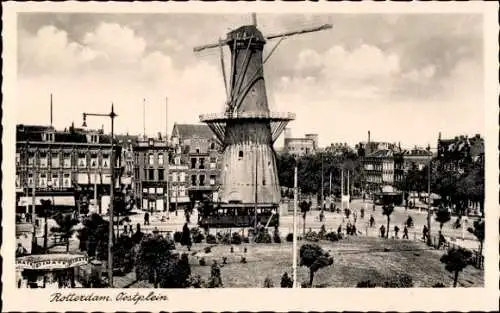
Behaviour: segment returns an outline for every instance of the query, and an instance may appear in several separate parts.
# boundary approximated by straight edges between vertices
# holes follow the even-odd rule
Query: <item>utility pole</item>
[[[324,216],[324,166],[323,153],[321,153],[321,212],[321,216]]]
[[[344,171],[342,167],[341,170],[341,208],[342,212],[344,208],[343,206],[343,202],[344,188]],[[343,212],[342,213],[343,215]]]
[[[350,209],[350,178],[349,180],[350,176],[350,172],[351,171],[347,170],[347,199],[348,197],[347,202],[347,208]]]
[[[427,149],[429,153],[428,170],[428,213],[427,218],[428,234],[427,243],[430,247],[432,245],[431,232],[431,169],[432,155],[430,151],[430,144]]]
[[[255,209],[254,216],[254,227],[256,231],[257,229],[257,211],[258,203],[257,205],[258,197],[258,154],[257,147],[256,145],[255,154],[255,197],[254,201],[255,199],[254,211]]]
[[[293,276],[293,288],[297,288],[297,213],[298,191],[298,171],[297,164],[295,164],[294,173],[294,196],[293,219],[293,246],[292,244],[293,250],[292,256],[293,258],[292,262]]]

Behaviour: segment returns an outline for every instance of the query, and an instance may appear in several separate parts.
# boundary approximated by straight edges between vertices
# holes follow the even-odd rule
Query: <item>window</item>
[[[66,187],[67,188],[71,186],[70,174],[68,173],[64,173],[63,176],[63,187]]]
[[[58,168],[59,166],[59,154],[55,153],[53,153],[51,157],[51,167]]]
[[[179,186],[178,189],[178,196],[181,197],[185,197],[185,187],[183,186]]]
[[[240,159],[243,158],[243,151],[239,151],[239,155],[238,155]]]
[[[158,169],[158,180],[163,181],[164,181],[164,170],[160,169],[159,171]]]
[[[181,182],[185,182],[185,174],[184,172],[180,172],[179,175],[179,181]]]
[[[200,162],[199,169],[203,169],[205,168],[204,163],[205,159],[203,158],[199,158],[199,164]]]
[[[191,184],[192,186],[196,186],[196,175],[191,175]]]
[[[47,175],[42,173],[41,175],[40,173],[40,187],[46,187],[47,185]]]
[[[16,165],[19,165],[20,163],[20,153],[16,153]]]
[[[161,166],[165,165],[164,164],[164,154],[160,153],[158,156],[158,164]]]
[[[108,168],[110,164],[108,163],[110,163],[109,156],[108,154],[104,154],[103,157],[103,168]]]
[[[52,183],[53,187],[58,188],[59,186],[59,178],[58,174],[52,174]]]
[[[34,164],[34,155],[33,153],[29,153],[28,160],[28,165],[33,166]]]
[[[213,185],[211,186],[215,185],[215,181],[216,179],[215,175],[210,175],[210,185]]]
[[[41,153],[40,156],[40,167],[44,168],[48,166],[47,154],[45,153]]]
[[[170,181],[174,182],[177,182],[177,173],[175,172],[173,172],[171,178],[172,176],[172,180]]]
[[[154,154],[151,153],[149,154],[148,163],[151,167],[152,166],[154,165]]]
[[[196,150],[197,155],[198,154],[200,153],[200,149],[198,147]]]
[[[144,178],[142,179],[147,180],[148,178],[148,170],[146,169],[144,169]]]
[[[199,182],[200,186],[204,186],[205,184],[205,175],[200,175],[199,178]]]
[[[78,160],[78,167],[82,168],[86,168],[87,166],[86,164],[87,162],[85,154],[81,153],[80,155],[79,153]]]
[[[91,154],[91,168],[97,168],[98,166],[98,158],[97,154]]]
[[[191,169],[195,169],[196,167],[196,158],[191,158]]]
[[[210,145],[210,149],[214,150],[215,148],[215,143],[212,142]]]
[[[28,176],[28,181],[27,183],[29,187],[33,187],[33,182],[34,182],[33,178],[33,174],[31,173],[29,173]]]
[[[180,165],[180,157],[178,156],[176,156],[174,161],[175,165]]]
[[[149,169],[149,178],[148,176],[149,180],[154,180],[154,169]]]

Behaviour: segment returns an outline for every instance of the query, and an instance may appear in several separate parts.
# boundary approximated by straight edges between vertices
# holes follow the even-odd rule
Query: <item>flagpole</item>
[[[292,259],[293,277],[293,288],[297,288],[297,213],[298,191],[298,172],[297,165],[295,165],[294,174],[294,197],[293,220],[293,251],[292,255],[293,261]]]

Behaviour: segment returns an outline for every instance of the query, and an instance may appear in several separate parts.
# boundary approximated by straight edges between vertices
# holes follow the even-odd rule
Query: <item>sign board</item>
[[[65,269],[72,268],[84,265],[88,263],[88,259],[86,256],[78,255],[71,255],[48,254],[44,255],[34,255],[16,258],[16,269],[19,270],[29,269],[34,270],[52,270]]]

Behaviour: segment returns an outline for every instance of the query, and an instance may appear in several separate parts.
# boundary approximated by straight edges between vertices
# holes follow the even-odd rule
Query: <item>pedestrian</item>
[[[365,212],[364,208],[361,208],[360,211],[360,218],[363,219],[364,219],[364,216]]]
[[[385,236],[385,229],[384,225],[381,225],[380,230],[380,235],[383,239]]]
[[[342,230],[342,225],[339,225],[337,231],[338,234],[341,234]]]
[[[375,209],[376,205],[374,203],[373,205],[373,212],[375,212]]]
[[[395,238],[398,239],[398,233],[400,229],[399,228],[397,225],[394,226]]]
[[[404,233],[402,238],[405,239],[409,239],[408,234],[408,229],[406,225],[405,224],[403,231]]]
[[[351,229],[352,235],[357,235],[357,232],[356,227],[354,224]]]
[[[423,236],[422,240],[423,239],[425,241],[429,240],[428,239],[429,234],[428,233],[428,229],[426,225],[423,226],[423,232],[422,230]]]
[[[144,225],[150,225],[149,220],[149,212],[146,212],[144,216]]]
[[[369,223],[370,223],[370,227],[371,229],[374,225],[375,221],[373,215],[371,215]]]
[[[365,202],[366,196],[365,192],[364,194],[363,192],[363,202]]]

